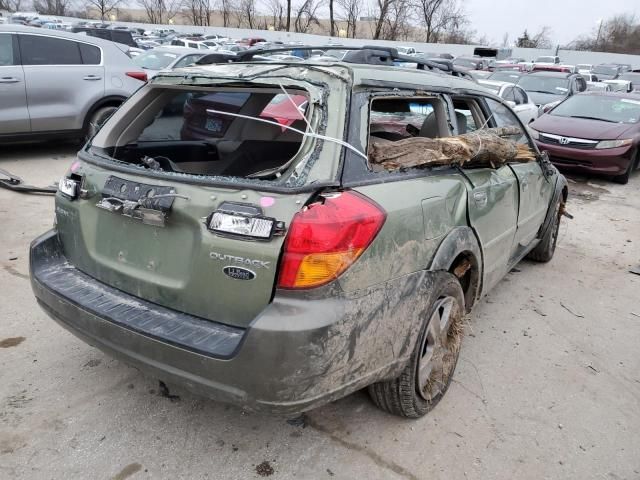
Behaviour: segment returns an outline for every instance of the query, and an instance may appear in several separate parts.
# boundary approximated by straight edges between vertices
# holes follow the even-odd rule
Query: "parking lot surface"
[[[454,381],[446,397],[428,416],[412,422],[381,413],[362,391],[295,419],[258,415],[192,395],[170,385],[170,395],[155,380],[85,344],[50,320],[38,307],[29,287],[28,242],[53,225],[53,197],[26,195],[0,189],[0,457],[0,478],[51,479],[76,478],[116,479],[171,478],[246,479],[256,478],[419,479],[640,479],[640,277],[628,271],[640,262],[640,174],[634,175],[628,185],[620,186],[603,179],[571,178],[568,210],[576,219],[562,222],[556,256],[548,265],[524,261],[479,303],[472,314]],[[2,147],[0,167],[23,177],[28,183],[46,185],[59,178],[74,158],[74,145]]]

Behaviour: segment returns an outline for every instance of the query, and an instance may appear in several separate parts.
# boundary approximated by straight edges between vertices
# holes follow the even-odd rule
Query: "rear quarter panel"
[[[347,292],[352,292],[414,272],[427,268],[437,248],[448,233],[456,226],[467,225],[466,208],[467,193],[463,179],[458,173],[427,175],[425,177],[359,187],[356,190],[376,202],[385,210],[387,217],[384,225],[374,241],[358,260],[339,279],[340,287]]]

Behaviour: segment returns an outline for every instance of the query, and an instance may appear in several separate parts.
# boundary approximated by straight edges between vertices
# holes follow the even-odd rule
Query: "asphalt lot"
[[[0,192],[0,478],[51,479],[82,478],[108,479],[179,478],[248,479],[266,476],[276,479],[622,479],[640,479],[640,276],[628,272],[640,262],[640,177],[638,172],[625,187],[600,179],[573,179],[568,209],[576,218],[562,225],[557,255],[548,265],[524,262],[476,306],[453,383],[446,397],[431,414],[418,421],[403,420],[377,411],[363,391],[309,413],[303,425],[292,425],[283,418],[246,413],[172,388],[173,400],[160,394],[158,382],[82,343],[48,318],[37,306],[28,283],[28,242],[53,225],[53,197]],[[0,165],[34,184],[48,184],[59,178],[74,158],[74,146],[49,145],[1,148]]]

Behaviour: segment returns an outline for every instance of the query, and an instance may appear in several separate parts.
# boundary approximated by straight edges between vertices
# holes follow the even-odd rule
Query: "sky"
[[[552,28],[551,38],[554,43],[566,44],[584,33],[589,33],[597,27],[600,19],[606,20],[616,14],[631,13],[640,18],[640,0],[458,0],[464,5],[473,29],[477,31],[478,36],[486,35],[490,42],[500,44],[505,32],[509,32],[509,42],[513,43],[526,27],[529,33],[536,33],[545,25]]]

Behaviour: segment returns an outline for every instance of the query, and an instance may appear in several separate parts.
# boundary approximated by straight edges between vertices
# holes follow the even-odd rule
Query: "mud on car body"
[[[31,248],[31,282],[39,303],[50,316],[85,341],[165,381],[176,382],[212,398],[254,409],[291,414],[304,411],[368,386],[375,404],[401,416],[418,417],[430,410],[445,393],[456,364],[462,338],[462,320],[479,296],[491,288],[524,256],[547,262],[553,254],[567,182],[542,155],[536,162],[492,168],[414,168],[392,172],[371,168],[366,155],[369,144],[396,141],[409,135],[446,137],[480,128],[522,124],[507,106],[472,82],[441,73],[337,62],[333,64],[243,63],[193,67],[158,75],[120,108],[81,152],[61,183],[56,199],[57,227],[34,241]],[[307,98],[292,105],[303,117],[286,123],[267,117],[274,100],[281,103],[283,95]],[[536,147],[525,131],[517,141]]]

